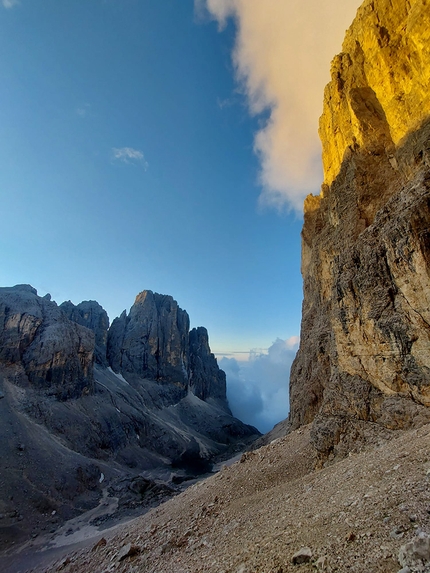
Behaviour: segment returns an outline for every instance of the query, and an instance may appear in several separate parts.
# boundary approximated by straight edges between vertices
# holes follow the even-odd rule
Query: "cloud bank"
[[[221,369],[225,371],[227,379],[227,396],[230,407],[234,415],[243,421],[256,427],[264,433],[272,429],[275,424],[288,416],[289,410],[289,372],[298,347],[298,337],[293,337],[287,340],[277,339],[268,350],[268,354],[263,354],[250,351],[249,362],[240,362],[233,358],[224,357],[217,361]]]
[[[127,164],[134,163],[134,164],[138,163],[142,165],[146,171],[148,164],[144,157],[144,154],[139,150],[134,149],[130,147],[124,147],[122,148],[112,148],[113,159]]]
[[[236,21],[236,34],[235,47],[232,56],[237,80],[247,97],[250,113],[255,116],[265,112],[270,114],[260,130],[255,134],[254,149],[261,162],[260,182],[263,188],[260,203],[283,208],[293,208],[301,212],[304,197],[310,192],[317,193],[322,181],[321,150],[318,138],[318,118],[321,113],[324,86],[329,80],[330,61],[340,50],[345,31],[352,21],[360,1],[354,0],[267,0],[195,0],[196,13],[201,15],[204,10],[217,20],[221,30],[230,16]]]

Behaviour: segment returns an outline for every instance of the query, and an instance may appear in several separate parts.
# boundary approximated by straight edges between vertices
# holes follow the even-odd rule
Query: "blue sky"
[[[145,289],[172,295],[189,314],[192,326],[207,326],[213,351],[222,356],[246,356],[249,349],[268,349],[277,339],[286,340],[299,334],[302,292],[300,257],[301,203],[307,192],[318,193],[321,176],[317,124],[331,57],[340,49],[341,40],[358,3],[348,0],[337,24],[337,34],[323,54],[310,45],[309,62],[325,60],[324,79],[314,79],[311,72],[294,79],[294,69],[306,70],[307,61],[301,61],[302,48],[294,51],[294,29],[287,35],[278,23],[292,13],[310,18],[306,2],[266,0],[265,20],[258,14],[262,4],[253,0],[127,0],[0,0],[0,194],[3,216],[0,231],[0,286],[30,282],[42,295],[49,291],[56,302],[97,299],[112,319],[133,304],[136,294]],[[315,83],[315,99],[307,105],[308,82]],[[297,36],[304,37],[302,19],[296,22]],[[337,3],[331,0],[329,9],[339,14]],[[253,28],[264,20],[267,28]],[[316,33],[310,29],[311,45]]]

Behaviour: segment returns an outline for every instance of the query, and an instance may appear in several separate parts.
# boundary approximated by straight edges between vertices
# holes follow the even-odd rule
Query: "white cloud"
[[[112,148],[113,159],[128,164],[132,163],[136,164],[137,163],[142,165],[145,170],[148,168],[148,164],[144,157],[144,154],[139,150],[134,149],[130,147],[125,147],[121,148]]]
[[[7,9],[10,9],[20,4],[19,0],[2,0],[2,6]]]
[[[222,99],[218,97],[217,100],[217,105],[221,110],[225,108],[233,106],[236,102],[237,101],[233,98],[228,98]]]
[[[225,371],[227,379],[227,395],[231,410],[235,416],[247,423],[256,426],[261,432],[267,432],[278,422],[286,418],[289,412],[289,372],[298,347],[299,338],[295,336],[287,340],[277,339],[265,354],[251,349],[248,362],[240,362],[234,358],[224,357],[218,361],[220,368]]]
[[[235,47],[232,55],[237,80],[248,99],[249,111],[253,116],[269,111],[269,117],[262,128],[255,134],[254,149],[261,162],[260,182],[263,188],[261,203],[282,207],[286,206],[301,210],[304,197],[310,192],[318,192],[322,181],[321,150],[318,135],[318,118],[322,111],[323,89],[329,79],[330,61],[340,50],[346,28],[350,25],[361,0],[281,0],[195,0],[196,14],[201,14],[204,8],[219,22],[221,30],[229,17],[234,18],[237,26]]]

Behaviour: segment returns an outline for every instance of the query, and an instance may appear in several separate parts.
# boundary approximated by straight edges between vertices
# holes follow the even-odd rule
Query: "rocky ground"
[[[413,430],[395,432],[388,441],[375,427],[373,440],[366,445],[366,449],[318,470],[314,469],[314,455],[309,443],[310,427],[304,427],[255,451],[246,453],[236,464],[223,467],[219,473],[190,487],[186,491],[115,531],[100,532],[88,547],[57,558],[51,565],[27,570],[72,573],[107,572],[184,573],[210,572],[223,573],[277,573],[319,571],[401,573],[430,571],[430,461],[430,425]]]

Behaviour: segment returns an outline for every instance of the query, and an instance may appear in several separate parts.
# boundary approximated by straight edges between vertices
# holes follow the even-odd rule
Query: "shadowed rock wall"
[[[37,291],[29,285],[20,285],[10,288],[0,288],[0,363],[19,366],[16,377],[16,381],[26,384],[30,383],[33,387],[42,389],[60,399],[75,398],[81,396],[83,392],[92,392],[94,387],[93,370],[94,336],[91,331],[69,320],[58,306],[47,296],[42,298],[37,296]],[[25,374],[27,380],[23,382],[24,378],[21,374]]]
[[[107,340],[108,315],[97,302],[86,301],[76,306],[69,301],[59,306],[48,296],[40,297],[30,285],[19,285],[11,288],[0,288],[0,437],[2,460],[0,496],[0,548],[38,534],[40,526],[51,527],[97,504],[103,490],[109,488],[120,496],[119,506],[130,503],[130,507],[144,507],[153,499],[133,490],[136,480],[160,495],[172,495],[171,485],[155,485],[154,478],[179,483],[199,473],[209,471],[216,457],[229,457],[259,436],[259,431],[231,416],[225,396],[225,376],[210,351],[206,329],[199,328],[189,332],[189,317],[171,297],[145,291],[138,296],[128,316],[125,312],[114,321]]]
[[[103,366],[107,366],[106,352],[107,340],[107,335],[109,327],[109,319],[107,313],[99,303],[95,301],[84,301],[75,306],[71,301],[61,303],[60,307],[69,319],[93,331],[95,336],[95,350],[94,354],[95,362]]]
[[[199,327],[191,330],[190,335],[190,387],[193,393],[202,400],[213,398],[219,401],[226,402],[226,377],[224,372],[219,369],[216,359],[211,352],[209,345],[208,333],[205,327]]]
[[[187,312],[179,308],[177,303],[171,296],[163,295],[146,290],[138,294],[128,316],[124,311],[120,317],[114,320],[108,334],[107,349],[108,362],[114,371],[124,373],[134,373],[143,378],[148,378],[162,382],[173,382],[185,390],[188,384],[189,330],[189,318]]]

